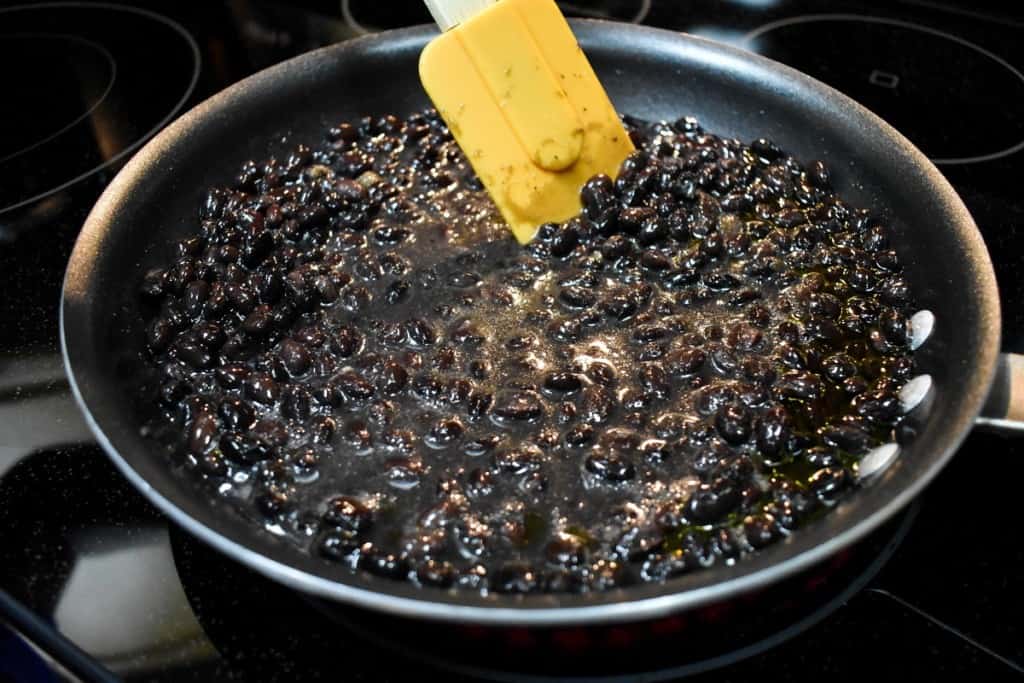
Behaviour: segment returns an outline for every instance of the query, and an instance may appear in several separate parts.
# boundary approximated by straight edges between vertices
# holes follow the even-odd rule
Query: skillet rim
[[[942,427],[948,435],[940,452],[898,493],[855,520],[837,521],[838,513],[732,566],[708,569],[662,583],[633,586],[597,594],[509,596],[443,592],[342,570],[274,543],[269,534],[257,532],[240,541],[227,535],[233,524],[207,501],[185,500],[145,479],[110,441],[88,407],[89,386],[84,393],[73,368],[90,363],[69,340],[69,333],[86,326],[89,275],[105,232],[109,230],[119,204],[169,150],[186,138],[191,127],[210,117],[224,114],[248,88],[265,88],[291,73],[315,70],[319,63],[378,46],[415,44],[437,33],[433,26],[419,26],[366,36],[308,52],[259,72],[215,94],[177,119],[136,153],[105,190],[90,213],[77,240],[66,271],[60,306],[60,349],[72,392],[90,430],[124,477],[170,519],[221,552],[272,579],[309,594],[365,608],[413,618],[495,625],[551,626],[619,622],[653,618],[718,601],[766,586],[822,561],[866,535],[909,503],[940,471],[965,438],[982,407],[995,376],[1000,330],[999,297],[991,261],[978,229],[959,196],[934,165],[905,138],[873,113],[839,92],[787,66],[728,45],[667,30],[596,20],[573,20],[573,27],[582,44],[629,32],[639,39],[696,52],[715,62],[754,71],[771,82],[813,96],[881,135],[894,150],[917,168],[951,217],[968,259],[962,268],[975,278],[978,313],[976,375],[961,394],[956,420]],[[142,436],[135,436],[134,457],[149,457]],[[198,511],[205,521],[183,510],[185,506]],[[727,578],[712,583],[705,578],[716,574]],[[866,499],[875,488],[859,492],[857,497]],[[838,526],[840,533],[829,536],[828,531]]]

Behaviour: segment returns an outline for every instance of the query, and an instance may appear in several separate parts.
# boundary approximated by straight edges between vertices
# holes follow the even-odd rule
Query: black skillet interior
[[[598,22],[578,22],[573,27],[619,111],[646,118],[697,117],[708,130],[746,140],[768,136],[803,160],[821,158],[832,168],[840,193],[856,205],[873,208],[889,221],[917,302],[937,313],[936,331],[919,355],[922,369],[934,376],[937,398],[919,421],[919,435],[892,468],[825,518],[734,568],[717,567],[656,586],[637,587],[588,596],[480,596],[443,593],[360,575],[299,553],[234,515],[176,473],[141,435],[130,386],[138,371],[142,333],[136,291],[144,271],[170,259],[174,241],[197,229],[197,209],[204,188],[229,181],[244,160],[284,154],[298,142],[317,140],[327,125],[368,114],[404,114],[429,105],[417,77],[416,57],[433,30],[422,28],[384,34],[312,52],[261,73],[211,99],[183,117],[141,151],[110,186],[88,220],[69,265],[62,309],[62,332],[70,375],[100,440],[132,482],[178,522],[222,550],[287,583],[326,596],[376,608],[434,618],[532,623],[626,619],[690,606],[780,578],[864,534],[909,501],[950,457],[969,428],[988,390],[998,346],[998,298],[987,252],[965,208],[939,173],[907,141],[851,101],[790,69],[734,49],[665,31]]]

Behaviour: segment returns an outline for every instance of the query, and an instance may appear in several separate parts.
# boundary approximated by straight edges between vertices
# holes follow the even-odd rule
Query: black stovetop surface
[[[369,31],[426,21],[419,2],[310,1],[294,3],[135,3],[135,11],[85,3],[0,7],[0,52],[6,70],[0,90],[0,624],[0,681],[42,681],[78,677],[189,681],[337,679],[384,682],[426,678],[473,679],[456,653],[432,658],[431,628],[403,630],[402,643],[382,636],[371,617],[347,612],[344,619],[219,557],[170,524],[124,481],[94,444],[69,394],[59,358],[57,307],[64,267],[83,218],[122,160],[178,112],[255,70],[308,49]],[[1024,151],[1024,16],[1000,15],[997,3],[750,0],[675,2],[666,0],[561,3],[568,13],[633,20],[747,46],[806,71],[855,97],[895,125],[932,157],[960,193],[979,225],[995,262],[1004,312],[1004,350],[1024,352],[1024,280],[1020,276],[1024,239]],[[975,432],[915,507],[860,546],[859,557],[810,605],[724,650],[715,672],[695,676],[699,680],[855,680],[902,675],[924,680],[1001,679],[1024,673],[1024,547],[1015,503],[1024,482],[1024,447],[1013,439]],[[691,660],[674,661],[671,644],[655,654],[650,647],[625,647],[616,666],[621,680],[673,680],[699,667]],[[521,671],[528,656],[502,649],[496,670]]]

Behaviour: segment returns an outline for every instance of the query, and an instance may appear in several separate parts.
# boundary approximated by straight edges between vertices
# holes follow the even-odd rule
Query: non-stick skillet
[[[826,557],[865,535],[909,502],[937,474],[984,411],[990,424],[1012,429],[1024,408],[1024,372],[1017,358],[999,355],[1000,317],[996,284],[986,248],[966,208],[936,168],[901,135],[852,100],[787,67],[733,48],[671,32],[585,20],[573,27],[619,111],[650,119],[695,115],[710,131],[747,140],[767,136],[802,159],[822,158],[833,170],[838,191],[856,205],[873,208],[887,220],[917,302],[937,315],[933,334],[918,352],[920,367],[933,378],[933,392],[906,423],[915,432],[894,464],[827,516],[734,567],[719,566],[656,585],[635,586],[600,594],[507,596],[449,593],[360,574],[299,553],[237,516],[172,468],[140,432],[141,414],[132,391],[143,335],[136,291],[145,270],[169,259],[174,242],[194,229],[200,197],[206,187],[224,182],[243,161],[282,153],[300,141],[313,141],[327,125],[368,114],[408,113],[428,105],[417,78],[416,59],[434,30],[421,28],[384,33],[311,52],[257,74],[216,95],[176,121],[138,153],[109,186],[86,221],[67,268],[61,313],[62,344],[71,386],[97,439],[129,480],[174,521],[233,558],[292,587],[335,600],[404,615],[466,622],[540,625],[637,620],[716,601],[781,579]]]

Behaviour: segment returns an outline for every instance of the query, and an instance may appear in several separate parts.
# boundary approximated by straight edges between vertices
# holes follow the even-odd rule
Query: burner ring
[[[155,22],[168,29],[181,40],[191,62],[191,72],[180,96],[154,124],[138,134],[128,143],[114,153],[68,178],[62,178],[54,184],[20,197],[16,196],[10,204],[0,204],[0,217],[30,206],[43,199],[58,193],[104,169],[108,168],[129,157],[176,116],[192,94],[198,82],[200,72],[201,56],[198,44],[185,28],[170,18],[149,10],[111,3],[70,1],[12,5],[0,8],[0,25],[16,15],[61,10],[121,12]],[[105,58],[111,60],[114,71],[103,95],[93,102],[86,113],[79,116],[56,132],[46,137],[1,158],[0,163],[37,149],[79,124],[102,106],[116,83],[117,59],[106,48],[87,39],[62,33],[53,33],[61,38],[76,40],[99,49]],[[25,32],[8,34],[4,37],[25,35]],[[28,32],[37,35],[41,33]]]
[[[14,34],[5,37],[16,40],[23,39],[37,39],[42,38],[77,43],[88,47],[104,58],[109,69],[109,76],[102,92],[89,105],[85,111],[57,130],[42,138],[12,152],[0,158],[0,163],[31,150],[46,143],[74,126],[81,121],[88,117],[102,104],[113,88],[117,75],[117,64],[111,53],[99,44],[81,37],[65,34],[41,33],[33,34]]]
[[[743,47],[753,50],[753,44],[756,39],[778,29],[790,26],[824,22],[859,22],[892,26],[918,32],[952,41],[987,58],[1007,70],[1024,85],[1024,74],[1003,58],[987,49],[959,36],[937,29],[907,21],[867,15],[840,13],[832,14],[822,13],[796,16],[770,22],[755,28],[744,35],[742,39]],[[929,157],[933,163],[940,165],[963,165],[995,160],[1011,155],[1024,149],[1024,139],[1016,143],[991,153],[968,156],[940,157]]]

